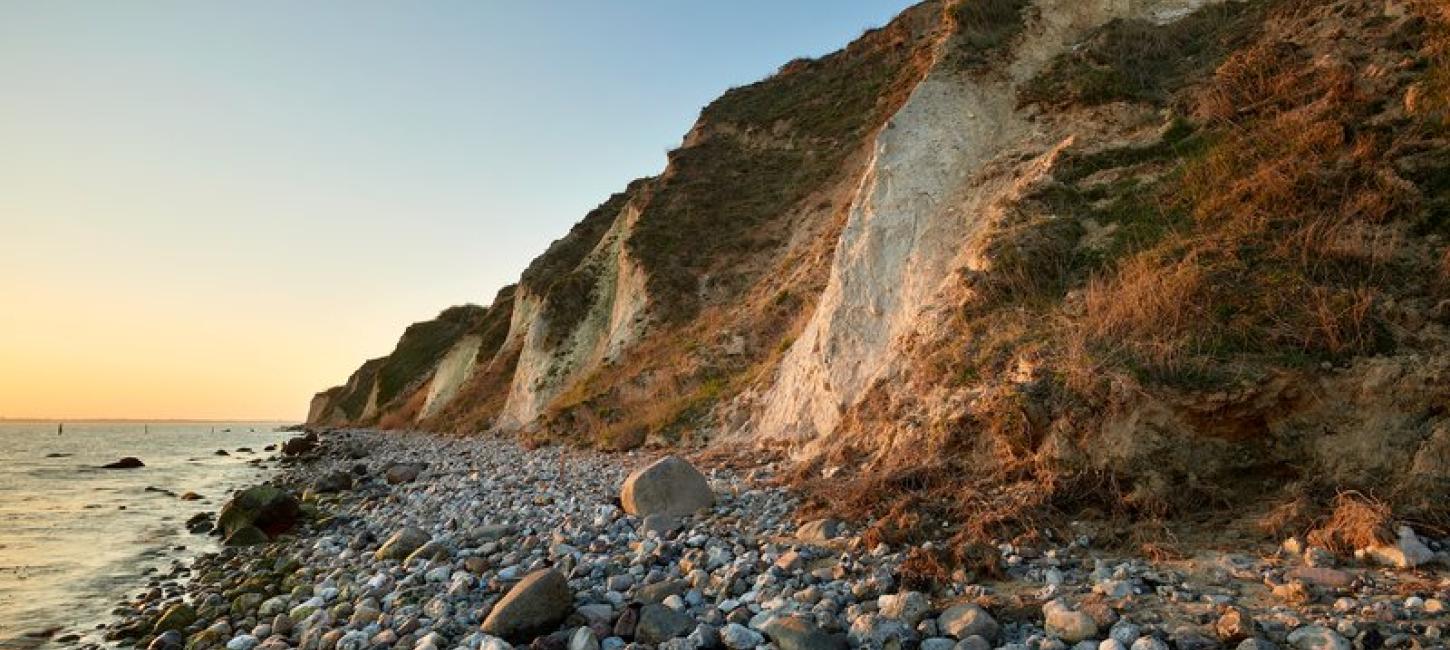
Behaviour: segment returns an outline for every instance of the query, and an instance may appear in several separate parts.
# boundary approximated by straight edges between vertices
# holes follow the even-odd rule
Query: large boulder
[[[216,527],[227,538],[247,528],[255,528],[271,539],[289,531],[295,526],[300,513],[300,505],[296,497],[286,490],[270,484],[264,484],[239,491],[223,506],[218,516]]]
[[[573,595],[563,574],[554,569],[545,569],[530,574],[513,587],[496,605],[481,626],[481,631],[487,634],[510,639],[521,639],[528,634],[546,631],[563,621],[572,611]]]
[[[375,559],[380,560],[392,559],[403,560],[430,541],[430,535],[421,529],[411,526],[407,526],[397,531],[387,539],[375,554]]]
[[[310,453],[316,449],[318,445],[318,441],[315,435],[292,437],[284,443],[281,450],[284,456],[298,456]]]
[[[634,472],[625,480],[621,495],[621,503],[628,513],[642,517],[657,514],[672,516],[685,516],[712,505],[714,501],[714,496],[704,476],[688,462],[672,454]]]
[[[127,469],[140,468],[145,466],[141,460],[135,457],[124,457],[116,461],[100,466],[106,469]]]

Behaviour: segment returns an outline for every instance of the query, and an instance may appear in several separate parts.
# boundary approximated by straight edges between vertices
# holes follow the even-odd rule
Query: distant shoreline
[[[13,418],[0,417],[0,423],[147,423],[151,424],[162,423],[175,423],[179,424],[200,423],[246,423],[295,425],[301,421],[294,420],[262,419],[204,419],[170,418],[147,419],[142,418]]]

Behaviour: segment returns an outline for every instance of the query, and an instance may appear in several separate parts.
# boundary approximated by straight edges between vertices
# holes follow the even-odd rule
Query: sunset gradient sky
[[[312,392],[341,381],[362,359],[387,353],[405,325],[461,302],[485,302],[592,206],[633,178],[658,172],[702,105],[729,87],[761,78],[792,57],[828,53],[909,4],[878,0],[535,2],[250,1],[246,2],[11,0],[0,8],[0,417],[250,418],[301,419]]]

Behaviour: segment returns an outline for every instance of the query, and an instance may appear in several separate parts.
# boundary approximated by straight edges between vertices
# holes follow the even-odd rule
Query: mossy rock
[[[263,593],[250,592],[241,594],[231,601],[231,613],[235,616],[245,616],[253,614],[264,599]]]
[[[192,635],[188,639],[185,648],[187,650],[199,650],[219,646],[224,640],[220,631],[214,628],[207,628]]]
[[[217,519],[217,527],[228,537],[232,536],[235,532],[246,527],[255,527],[271,538],[291,530],[295,525],[301,510],[296,497],[284,489],[268,484],[264,484],[239,491],[222,508]]]
[[[254,526],[245,526],[229,533],[225,539],[224,544],[228,546],[249,546],[269,543],[270,540],[266,534],[260,529]]]
[[[289,618],[295,622],[299,623],[305,620],[319,610],[315,605],[302,604],[295,607],[288,613]]]
[[[270,576],[262,575],[255,575],[244,580],[240,586],[240,591],[245,592],[250,592],[265,593],[273,586],[274,581]]]
[[[153,629],[156,634],[170,630],[182,630],[189,626],[197,620],[197,613],[191,606],[185,603],[181,603],[172,606],[165,611],[157,621]]]
[[[228,606],[224,604],[217,604],[213,605],[203,605],[197,611],[198,620],[214,620],[228,614]]]

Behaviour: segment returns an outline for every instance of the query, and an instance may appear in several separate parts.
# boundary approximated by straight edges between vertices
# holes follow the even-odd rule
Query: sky
[[[10,0],[0,4],[0,417],[302,419],[312,393],[340,382],[364,359],[388,353],[405,326],[461,302],[485,303],[584,213],[632,179],[659,172],[702,106],[728,88],[764,77],[793,57],[831,52],[910,4],[901,0],[737,0],[729,3],[670,0],[433,1],[311,0],[192,1]]]

